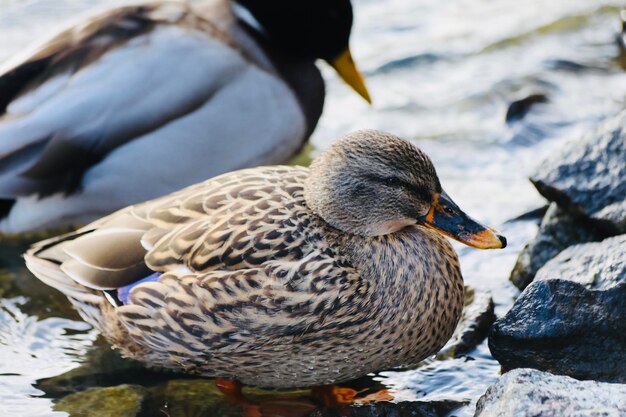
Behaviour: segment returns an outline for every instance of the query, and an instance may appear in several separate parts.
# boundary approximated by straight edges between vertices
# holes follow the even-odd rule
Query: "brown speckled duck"
[[[382,132],[369,130],[353,133],[339,140],[313,162],[310,168],[285,166],[263,167],[228,173],[155,200],[123,209],[77,231],[35,244],[25,255],[27,266],[39,279],[65,293],[86,321],[97,327],[108,340],[126,356],[148,364],[204,376],[228,379],[266,387],[300,387],[335,383],[393,367],[414,365],[440,349],[452,334],[462,313],[463,285],[457,255],[443,234],[477,248],[503,248],[505,239],[467,217],[443,190],[430,159],[411,143]]]

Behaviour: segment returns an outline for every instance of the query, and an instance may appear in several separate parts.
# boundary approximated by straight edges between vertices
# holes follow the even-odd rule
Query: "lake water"
[[[564,142],[625,107],[626,79],[615,38],[620,28],[619,1],[589,0],[447,0],[357,0],[355,5],[355,24],[352,40],[353,55],[364,72],[375,104],[367,106],[325,67],[328,95],[324,114],[312,139],[315,155],[342,134],[361,128],[378,128],[412,140],[432,157],[445,189],[468,214],[503,231],[510,243],[503,251],[481,251],[457,245],[466,282],[478,291],[491,291],[499,317],[507,312],[518,292],[507,280],[520,248],[536,233],[537,219],[514,221],[516,217],[546,204],[527,179],[538,164]],[[21,265],[22,244],[7,242],[0,249],[4,265],[0,278],[0,350],[0,416],[63,416],[83,401],[86,416],[105,415],[101,403],[130,402],[141,416],[161,415],[182,416],[242,415],[239,408],[228,404],[206,381],[148,371],[117,357],[89,326],[80,321],[62,297],[36,281]],[[417,370],[385,372],[372,378],[397,391],[397,401],[453,401],[463,404],[449,415],[472,416],[476,400],[497,377],[500,370],[484,342],[465,356],[427,362]],[[0,63],[25,49],[28,45],[87,12],[127,2],[100,0],[0,0]],[[507,125],[505,116],[509,103],[535,93],[546,94],[548,102],[534,106],[523,120]],[[389,415],[415,415],[395,408]],[[53,410],[54,402],[70,394],[66,399]],[[269,394],[253,391],[261,398]]]

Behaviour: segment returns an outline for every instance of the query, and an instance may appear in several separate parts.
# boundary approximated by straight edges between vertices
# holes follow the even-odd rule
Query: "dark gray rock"
[[[589,219],[599,226],[608,234],[626,233],[626,111],[602,123],[595,131],[580,139],[570,142],[560,151],[544,162],[539,170],[531,179],[540,193],[550,201],[554,201],[574,215]]]
[[[626,384],[611,384],[592,381],[580,381],[564,376],[556,376],[552,374],[531,369],[518,369],[502,376],[478,401],[475,417],[553,417],[576,416],[620,417],[626,415]]]
[[[489,335],[489,349],[505,370],[520,368],[534,368],[581,379],[592,379],[611,382],[626,382],[626,362],[624,354],[626,350],[626,282],[606,290],[589,290],[579,283],[555,279],[544,281],[536,281],[527,287],[505,316],[494,323]]]
[[[546,103],[549,101],[547,95],[543,93],[537,93],[535,94],[531,94],[521,99],[511,102],[507,110],[505,118],[505,122],[508,124],[518,121],[524,118],[529,111],[537,104],[542,103]]]
[[[525,246],[518,258],[509,279],[516,287],[522,290],[532,282],[538,270],[547,262],[569,246],[574,244],[600,240],[601,234],[594,228],[576,221],[574,217],[567,212],[559,208],[556,203],[552,203],[548,209],[542,221],[536,238]],[[558,278],[562,276],[553,276]]]
[[[542,280],[557,278],[562,278],[579,283],[590,289],[607,289],[613,287],[621,282],[626,282],[626,234],[606,239],[601,242],[588,243],[571,246],[546,263],[537,273],[535,279]]]

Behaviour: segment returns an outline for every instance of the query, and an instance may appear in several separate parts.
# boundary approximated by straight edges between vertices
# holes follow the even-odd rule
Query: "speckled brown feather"
[[[463,286],[456,255],[445,238],[428,229],[413,225],[393,234],[374,237],[355,236],[332,228],[308,208],[304,196],[304,184],[310,170],[298,167],[273,167],[244,170],[224,175],[157,200],[122,210],[70,235],[37,244],[25,255],[28,267],[43,280],[67,294],[84,318],[102,331],[106,338],[125,355],[150,364],[207,376],[237,379],[248,384],[278,387],[312,386],[342,381],[392,367],[413,365],[440,349],[450,337],[461,315]],[[146,266],[163,274],[158,281],[139,284],[131,291],[130,304],[114,307],[89,280],[101,271],[112,269],[113,252],[129,245],[119,239],[134,239],[129,230],[140,230]],[[99,248],[80,243],[97,234],[109,236]],[[132,282],[146,276],[135,272],[129,259],[127,281]],[[71,278],[77,258],[81,264],[82,284]],[[73,246],[69,256],[65,245]]]

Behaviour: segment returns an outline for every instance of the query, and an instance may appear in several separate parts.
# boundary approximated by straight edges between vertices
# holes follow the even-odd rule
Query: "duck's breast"
[[[350,254],[350,258],[362,276],[374,284],[368,302],[360,307],[360,314],[370,318],[356,333],[352,342],[362,344],[365,354],[363,360],[375,363],[380,369],[417,364],[426,357],[437,352],[451,336],[462,314],[464,288],[457,255],[447,239],[438,233],[420,226],[410,226],[394,234],[370,238],[354,238],[346,247]]]

